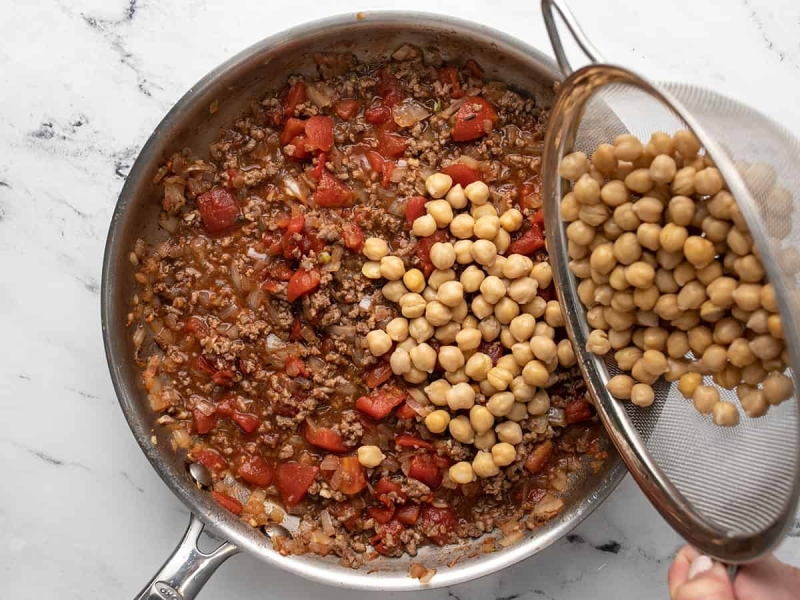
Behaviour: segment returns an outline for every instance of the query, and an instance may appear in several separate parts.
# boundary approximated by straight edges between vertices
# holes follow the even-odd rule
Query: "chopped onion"
[[[423,120],[429,117],[431,113],[427,109],[424,105],[412,99],[408,99],[394,107],[392,112],[395,123],[401,127],[410,127]]]
[[[228,488],[228,494],[243,504],[247,503],[251,492],[231,475],[233,474],[227,472],[223,480],[223,484]]]
[[[339,270],[341,266],[341,262],[344,250],[342,246],[337,245],[332,248],[331,257],[330,262],[329,262],[323,266],[321,270],[327,272],[335,272]]]
[[[240,293],[242,285],[242,280],[240,272],[237,265],[235,261],[231,263],[229,271],[231,276],[231,280],[233,284],[236,291]]]
[[[272,333],[269,333],[266,339],[266,345],[267,349],[272,350],[284,347],[284,343],[279,337]]]
[[[355,395],[358,391],[357,387],[349,381],[341,381],[337,383],[335,390],[335,394],[338,396],[347,398]]]
[[[373,305],[373,301],[371,296],[366,296],[359,301],[359,306],[362,310],[369,311]]]
[[[350,338],[354,338],[356,331],[356,327],[352,325],[332,325],[325,330],[331,335],[339,337]]]
[[[331,106],[335,95],[335,91],[331,86],[324,82],[313,82],[306,85],[306,91],[308,98],[313,104],[319,108],[323,108]]]
[[[403,180],[405,176],[407,171],[407,167],[403,166],[396,166],[392,171],[390,178],[391,182],[398,183]]]
[[[326,366],[326,362],[318,357],[311,357],[306,361],[306,365],[311,373],[319,373],[323,371]]]
[[[140,326],[134,333],[132,338],[135,349],[137,350],[140,348],[144,341],[146,333],[144,328]]]
[[[329,536],[335,536],[335,529],[333,525],[332,519],[328,510],[324,508],[320,513],[320,520],[322,527],[323,532]]]
[[[279,185],[286,194],[305,203],[308,197],[310,191],[306,185],[302,184],[292,176],[288,174],[285,174],[278,178]]]
[[[404,44],[399,48],[392,54],[392,58],[397,61],[401,61],[415,58],[419,56],[419,52],[416,47],[410,44]]]
[[[260,306],[263,294],[260,290],[256,289],[249,293],[246,299],[246,303],[248,307],[252,310],[257,310]]]
[[[516,531],[499,540],[498,543],[503,547],[508,547],[518,542],[523,539],[524,535],[523,531]]]
[[[337,456],[332,454],[327,454],[320,464],[320,469],[323,471],[334,471],[339,468],[340,460]]]
[[[168,215],[162,211],[159,216],[159,225],[169,233],[172,234],[176,232],[179,225],[179,221],[177,217],[173,215]]]
[[[398,217],[405,217],[407,204],[409,200],[408,196],[401,198],[396,198],[389,206],[387,210],[391,214]],[[393,174],[394,177],[394,171]]]
[[[423,566],[417,563],[412,563],[409,572],[410,576],[419,580],[421,584],[425,585],[425,584],[429,583],[432,578],[436,573],[436,569],[430,569]]]
[[[548,421],[550,425],[562,427],[566,427],[567,423],[566,420],[565,411],[559,408],[551,407],[548,412]]]
[[[267,259],[268,255],[264,253],[257,252],[253,246],[249,246],[246,253],[248,257],[252,258],[255,260],[260,260],[262,261]]]
[[[177,448],[188,449],[191,445],[191,438],[187,431],[181,428],[172,431],[172,439],[174,443]]]
[[[224,308],[217,315],[221,320],[225,320],[233,316],[238,312],[239,308],[235,303],[230,303]]]
[[[456,113],[468,98],[469,97],[465,97],[453,101],[448,107],[444,109],[439,113],[442,118],[447,119]]]
[[[165,210],[170,211],[176,210],[185,204],[185,199],[184,195],[185,187],[184,183],[175,183],[171,182],[164,185],[164,193],[163,206]]]

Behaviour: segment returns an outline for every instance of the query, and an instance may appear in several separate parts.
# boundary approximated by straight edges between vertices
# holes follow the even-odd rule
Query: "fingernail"
[[[691,564],[688,575],[688,579],[692,579],[701,574],[711,570],[714,564],[712,559],[705,555],[698,556]]]

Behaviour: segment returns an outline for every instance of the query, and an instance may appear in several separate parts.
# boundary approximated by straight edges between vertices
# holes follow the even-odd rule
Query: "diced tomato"
[[[521,208],[533,209],[542,206],[541,189],[541,181],[539,177],[535,175],[534,179],[526,182],[521,185],[519,193],[519,204]]]
[[[368,396],[363,396],[358,399],[356,403],[355,408],[361,412],[366,414],[376,420],[381,420],[389,416],[393,409],[406,400],[406,392],[401,389],[392,387],[386,387],[374,391]]]
[[[274,477],[274,467],[262,457],[257,455],[247,456],[238,469],[238,474],[241,479],[249,484],[261,487],[267,487],[271,484]]]
[[[406,205],[406,219],[408,227],[411,228],[416,219],[426,214],[426,210],[425,206],[427,199],[421,196],[416,196],[409,199]]]
[[[383,175],[381,183],[382,186],[385,190],[390,185],[391,181],[392,174],[395,168],[396,164],[395,160],[388,160],[384,162],[383,169]]]
[[[269,275],[274,279],[281,281],[289,281],[294,273],[291,267],[285,262],[282,260],[274,263],[269,268]]]
[[[191,454],[195,462],[200,463],[212,472],[218,474],[227,468],[227,462],[224,457],[215,450],[211,449],[202,449],[198,450],[193,450]]]
[[[382,362],[377,365],[368,371],[365,377],[365,383],[370,388],[375,388],[384,383],[392,376],[393,372],[390,365],[388,363]]]
[[[419,528],[426,537],[436,544],[441,546],[450,543],[454,540],[459,521],[458,516],[451,506],[439,507],[431,505],[427,505],[422,509],[421,518],[421,523]]]
[[[489,356],[492,360],[493,366],[496,366],[499,360],[505,352],[503,345],[499,341],[489,342],[482,340],[479,345],[478,351]]]
[[[458,75],[458,68],[451,66],[438,68],[438,78],[441,83],[446,85],[448,84],[451,86],[450,91],[450,96],[453,98],[459,98],[463,97],[464,93],[461,87]]]
[[[406,402],[397,407],[394,412],[395,416],[399,419],[412,419],[417,416],[416,411]]]
[[[392,118],[391,110],[385,106],[380,105],[368,108],[364,113],[364,117],[367,122],[374,125],[380,125],[388,122]]]
[[[284,115],[287,117],[293,117],[297,106],[305,102],[307,98],[306,91],[306,87],[304,81],[297,81],[291,86],[283,103],[284,107]]]
[[[295,233],[302,233],[305,227],[305,214],[300,214],[292,217],[287,217],[279,220],[277,224],[284,231],[284,235],[291,235]]]
[[[593,414],[592,406],[587,402],[579,397],[568,401],[564,408],[566,420],[568,424],[571,424],[588,420],[592,418]]]
[[[310,198],[320,207],[335,208],[347,207],[352,206],[354,195],[352,190],[325,169],[322,174],[317,188]]]
[[[526,458],[525,467],[531,474],[539,473],[546,465],[553,453],[554,449],[554,443],[550,440],[546,440],[538,444],[533,448]]]
[[[235,411],[231,417],[232,420],[243,430],[247,433],[252,433],[257,430],[261,422],[257,415],[250,413]]]
[[[379,152],[372,150],[369,151],[367,151],[366,156],[371,169],[377,173],[383,173],[384,158]]]
[[[380,82],[378,88],[378,94],[381,96],[383,105],[390,108],[402,101],[405,97],[400,81],[395,76],[388,68],[384,68],[379,71]]]
[[[452,139],[457,142],[471,141],[479,138],[491,132],[495,123],[497,122],[498,116],[494,108],[483,98],[477,96],[466,99],[456,114],[452,132]]]
[[[483,77],[483,70],[481,66],[473,59],[468,59],[465,64],[466,69],[468,70],[471,76],[475,78],[482,79]]]
[[[358,112],[358,101],[355,99],[346,98],[348,99],[341,99],[334,104],[334,110],[341,119],[348,121],[354,117]]]
[[[368,508],[367,511],[370,517],[371,517],[380,524],[388,523],[393,517],[395,512],[395,509],[393,505],[387,506],[373,506]]]
[[[212,381],[216,384],[222,386],[231,387],[234,383],[234,379],[235,373],[231,370],[225,369],[214,372],[212,376]]]
[[[329,506],[329,510],[332,516],[336,518],[342,522],[347,530],[350,531],[354,528],[358,512],[350,501],[346,501],[342,502],[335,502]]]
[[[272,280],[268,280],[261,284],[261,289],[267,291],[271,293],[276,293],[280,288],[279,282]]]
[[[408,476],[418,480],[427,485],[432,489],[438,488],[442,482],[443,475],[435,460],[430,454],[424,453],[419,453],[411,458]]]
[[[296,506],[305,496],[309,488],[316,478],[320,469],[316,466],[307,465],[294,462],[278,464],[276,472],[276,486],[283,500],[288,507]]]
[[[304,120],[296,118],[289,118],[286,123],[280,137],[280,141],[282,145],[287,145],[294,139],[305,134],[305,129],[306,123]]]
[[[430,251],[434,244],[438,242],[447,242],[448,234],[446,230],[438,230],[431,236],[420,239],[416,246],[415,253],[420,263],[420,267],[426,277],[430,276],[435,267],[430,259]]]
[[[354,252],[358,253],[363,249],[365,241],[365,237],[363,232],[359,226],[355,223],[348,223],[343,224],[342,234],[343,240],[346,247]]]
[[[378,145],[378,150],[383,157],[392,158],[396,158],[402,156],[405,152],[408,145],[408,138],[401,135],[383,130],[377,133]]]
[[[412,525],[416,524],[419,518],[421,509],[419,504],[413,503],[409,503],[397,509],[396,514],[397,519],[402,523],[406,525]]]
[[[454,184],[459,184],[463,187],[465,187],[471,183],[481,180],[481,175],[479,171],[463,163],[453,163],[441,170],[442,172],[448,175],[452,178]]]
[[[216,414],[207,415],[195,407],[192,412],[195,431],[199,434],[205,434],[211,431],[216,424]]]
[[[317,289],[321,280],[321,276],[318,270],[314,269],[308,271],[304,269],[298,269],[289,280],[287,294],[287,299],[291,302],[302,296],[307,294]]]
[[[229,191],[222,187],[217,186],[197,198],[197,206],[205,229],[210,233],[215,233],[228,229],[234,225],[239,215],[239,209],[234,197]]]
[[[537,223],[533,223],[530,228],[517,239],[512,242],[509,246],[506,254],[517,254],[530,255],[534,253],[545,246],[545,241],[541,225]]]
[[[194,371],[198,373],[202,373],[213,376],[216,370],[203,356],[198,355],[192,362],[192,367]]]
[[[392,520],[376,529],[376,535],[369,539],[377,552],[384,555],[389,555],[401,545],[400,534],[406,529],[398,520]]]
[[[289,355],[284,362],[284,369],[287,375],[291,377],[296,377],[300,376],[304,377],[308,377],[309,373],[302,360],[298,356]]]
[[[540,209],[532,213],[530,220],[532,224],[538,224],[544,226],[544,216],[545,218],[544,210]]]
[[[310,149],[326,151],[330,150],[334,143],[333,130],[333,118],[326,116],[314,116],[305,121],[305,132]]]
[[[212,496],[216,502],[226,509],[238,515],[243,511],[243,505],[239,501],[226,494],[212,490]]]
[[[409,434],[404,433],[398,435],[395,439],[395,444],[400,448],[410,448],[434,450],[433,444],[420,438]]]
[[[321,448],[330,452],[339,453],[347,452],[349,449],[344,444],[342,436],[337,432],[330,428],[324,427],[318,427],[311,422],[306,421],[303,432],[304,437],[308,443],[316,447]]]
[[[389,494],[394,493],[400,502],[404,502],[406,498],[406,494],[402,490],[400,485],[386,477],[382,477],[373,488],[378,499],[378,500],[386,504],[391,504],[392,500],[389,498]]]
[[[209,332],[208,326],[203,318],[196,316],[191,316],[184,325],[184,331],[199,340],[204,337],[208,336]]]
[[[365,488],[367,484],[363,468],[356,456],[341,457],[339,467],[334,477],[338,476],[338,490],[347,495],[354,495],[359,493]]]
[[[288,143],[294,148],[291,155],[294,159],[303,160],[308,159],[313,155],[309,147],[308,141],[305,135],[297,135]]]
[[[320,152],[318,156],[318,160],[317,165],[310,170],[308,172],[310,176],[318,180],[321,178],[323,170],[325,170],[325,165],[327,161],[327,152]]]
[[[301,319],[298,315],[295,319],[293,323],[292,330],[290,334],[290,341],[300,341],[303,339],[301,331],[302,329],[302,324]]]

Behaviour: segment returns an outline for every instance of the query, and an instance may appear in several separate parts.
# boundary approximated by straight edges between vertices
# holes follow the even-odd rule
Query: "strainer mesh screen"
[[[785,516],[798,470],[798,406],[795,398],[771,409],[767,415],[754,420],[745,416],[734,392],[719,387],[722,399],[734,402],[741,413],[741,423],[732,429],[715,426],[709,416],[702,416],[678,391],[676,386],[663,381],[656,385],[656,402],[645,410],[625,402],[628,417],[661,470],[690,503],[694,511],[725,535],[754,536]],[[796,274],[800,268],[800,230],[795,213],[800,187],[800,148],[795,140],[762,115],[716,94],[686,86],[670,85],[661,87],[679,100],[735,164],[756,202],[751,211],[741,208],[754,230],[752,216],[759,219],[764,235],[761,251],[766,243],[775,258],[770,281],[788,291],[789,306],[783,309],[787,337],[796,335],[786,319],[786,311],[798,316],[800,304]],[[645,143],[656,130],[673,133],[687,125],[664,104],[646,92],[629,85],[615,84],[599,88],[587,103],[576,130],[574,148],[590,155],[599,144],[611,142],[617,134],[632,133]],[[606,365],[609,377],[619,372],[612,359]],[[580,326],[588,336],[587,324],[582,320]]]

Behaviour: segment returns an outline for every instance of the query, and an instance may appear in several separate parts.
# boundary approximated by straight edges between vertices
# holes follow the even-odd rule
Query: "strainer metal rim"
[[[557,175],[560,159],[573,143],[572,114],[582,111],[586,103],[603,87],[614,84],[625,84],[645,92],[668,108],[690,127],[713,159],[744,214],[770,280],[777,281],[781,279],[776,260],[756,213],[755,201],[735,166],[722,149],[676,97],[661,85],[653,84],[637,73],[616,65],[596,63],[599,56],[580,30],[573,16],[559,0],[543,0],[542,7],[558,61],[567,78],[561,85],[551,115],[545,142],[542,170],[548,252],[551,257],[560,256],[554,265],[555,288],[565,314],[566,328],[581,370],[605,428],[638,485],[659,512],[679,534],[706,554],[729,563],[738,564],[752,561],[773,549],[783,538],[791,525],[800,497],[800,477],[795,477],[782,514],[768,527],[754,535],[731,535],[710,523],[693,509],[691,504],[669,479],[650,454],[621,403],[614,399],[605,388],[607,373],[604,360],[585,351],[588,329],[574,276],[569,270],[565,231],[558,208],[563,192],[563,180]],[[552,9],[558,11],[580,47],[594,63],[572,73],[554,24]],[[790,310],[786,291],[776,286],[776,296],[786,331],[798,332],[796,317]],[[792,370],[799,374],[800,340],[795,336],[787,336]],[[795,447],[800,449],[800,431]],[[727,100],[738,107],[742,104]]]

